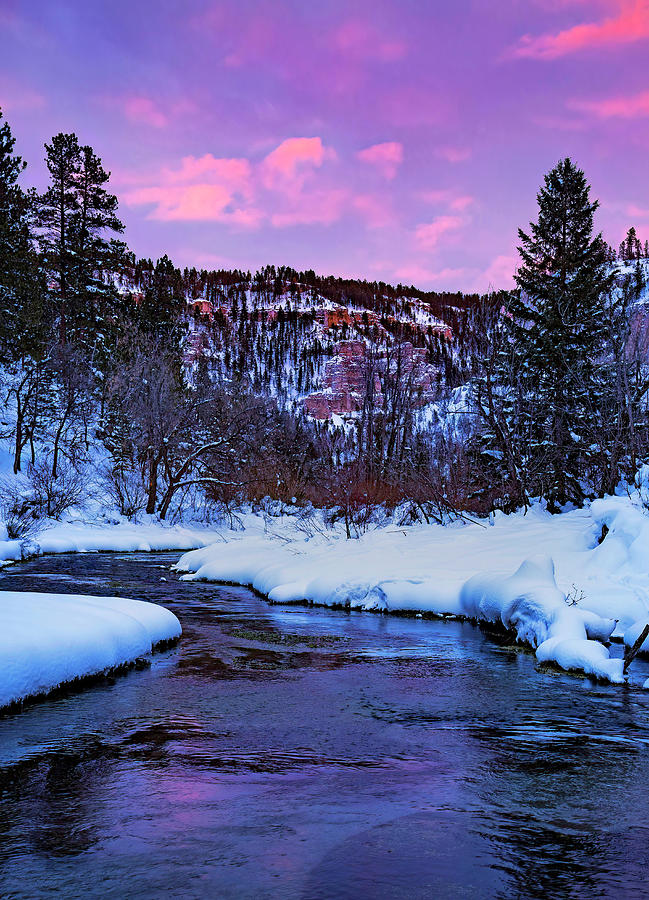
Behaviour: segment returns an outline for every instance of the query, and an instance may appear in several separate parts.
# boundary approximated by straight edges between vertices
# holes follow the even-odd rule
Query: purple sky
[[[166,252],[180,265],[253,268],[271,262],[328,273],[418,284],[421,288],[476,290],[509,285],[516,258],[516,229],[535,215],[536,194],[544,173],[562,156],[571,155],[584,169],[602,206],[597,225],[615,245],[633,223],[644,241],[649,232],[649,0],[318,0],[0,0],[0,103],[29,165],[24,183],[44,184],[43,143],[58,131],[74,131],[102,156],[120,200],[127,241],[136,253],[155,258]]]

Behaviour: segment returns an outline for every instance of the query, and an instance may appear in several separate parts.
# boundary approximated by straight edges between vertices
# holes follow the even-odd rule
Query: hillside
[[[311,417],[325,419],[359,410],[370,377],[373,381],[377,404],[381,398],[380,372],[397,368],[411,380],[420,405],[433,401],[444,387],[452,388],[464,382],[472,371],[484,334],[484,318],[500,308],[505,295],[422,292],[413,287],[320,277],[313,273],[269,266],[253,275],[236,271],[208,271],[165,269],[163,292],[157,266],[142,261],[133,265],[129,276],[121,282],[121,290],[130,293],[136,304],[146,303],[147,294],[170,294],[175,317],[184,323],[184,361],[189,370],[204,367],[214,380],[247,380],[255,392],[272,396],[282,405],[299,403]]]

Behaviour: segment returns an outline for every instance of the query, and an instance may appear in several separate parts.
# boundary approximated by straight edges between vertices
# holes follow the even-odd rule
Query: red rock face
[[[211,320],[213,316],[213,307],[211,302],[204,300],[194,300],[190,305],[193,313],[210,319]]]
[[[323,379],[323,390],[307,397],[304,402],[306,412],[315,418],[327,419],[334,415],[344,415],[361,410],[366,394],[370,363],[366,345],[360,341],[344,341],[336,345],[336,356],[327,362]],[[406,342],[391,351],[389,358],[385,355],[376,359],[373,389],[375,407],[380,407],[383,400],[382,379],[388,375],[394,376],[398,368],[401,378],[409,382],[416,397],[415,403],[420,407],[433,401],[438,369],[426,362],[426,349],[416,348]]]

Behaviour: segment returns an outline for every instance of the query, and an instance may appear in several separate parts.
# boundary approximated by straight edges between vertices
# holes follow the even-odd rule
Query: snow
[[[50,521],[42,523],[38,531],[21,540],[9,540],[3,526],[0,521],[0,565],[44,553],[92,552],[103,551],[114,552],[180,550],[187,550],[207,545],[220,538],[220,533],[214,530],[176,526],[165,526],[157,522],[138,524],[123,522],[100,525],[76,521],[60,522]]]
[[[533,648],[539,661],[615,683],[623,681],[623,660],[611,656],[607,645],[613,636],[631,646],[649,619],[649,520],[637,494],[594,501],[590,507],[553,516],[537,505],[525,514],[496,515],[491,526],[481,523],[380,528],[351,541],[319,532],[305,536],[291,515],[274,521],[274,535],[249,516],[243,534],[185,554],[177,564],[185,579],[248,584],[275,603],[299,602],[385,612],[404,612],[459,616],[478,621],[496,623],[511,631],[519,641]],[[604,524],[610,530],[599,544]]]
[[[99,674],[149,656],[156,644],[177,638],[181,635],[181,626],[175,615],[168,610],[155,604],[130,599],[23,592],[0,592],[0,708],[17,701],[49,692],[59,686],[83,677]]]

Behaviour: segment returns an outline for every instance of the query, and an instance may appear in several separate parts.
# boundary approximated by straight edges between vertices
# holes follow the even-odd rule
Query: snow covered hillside
[[[535,649],[538,661],[553,663],[565,669],[584,672],[612,682],[623,681],[623,660],[612,658],[606,645],[611,635],[632,645],[649,619],[649,519],[638,504],[627,497],[611,497],[593,503],[589,508],[552,516],[537,506],[526,514],[497,517],[490,526],[484,523],[383,528],[366,534],[358,541],[332,540],[321,535],[304,537],[289,520],[278,521],[272,537],[249,520],[244,536],[187,553],[177,563],[185,578],[248,584],[276,603],[301,602],[366,610],[460,616],[479,621],[497,623],[515,633],[517,639]]]
[[[0,708],[33,697],[44,694],[60,686],[88,676],[98,675],[148,657],[157,644],[178,638],[182,629],[175,615],[168,610],[155,604],[129,599],[22,592],[0,592]]]

